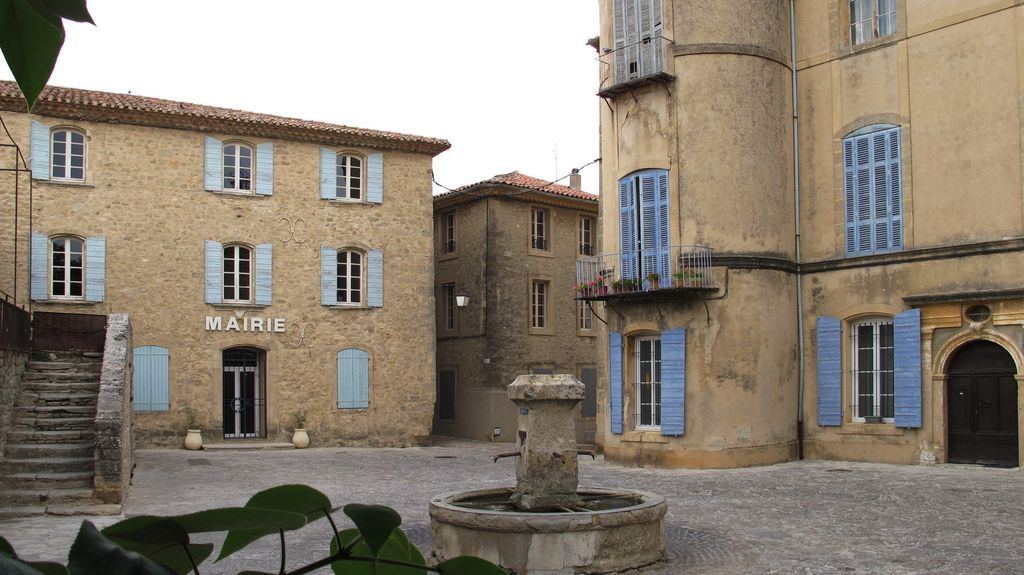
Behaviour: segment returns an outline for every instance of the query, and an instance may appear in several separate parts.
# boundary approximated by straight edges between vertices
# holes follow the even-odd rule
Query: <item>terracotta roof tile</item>
[[[180,120],[197,119],[246,126],[276,128],[292,132],[296,131],[319,135],[323,138],[339,140],[350,139],[355,143],[380,141],[391,142],[398,149],[408,147],[437,154],[449,148],[451,144],[447,140],[386,131],[374,130],[320,122],[148,97],[53,86],[47,86],[39,96],[33,113],[44,115],[61,112],[69,106],[79,109],[115,111],[179,118],[172,126],[157,122],[162,127],[183,127]],[[18,111],[26,111],[20,89],[14,81],[0,81],[0,108]],[[10,100],[21,100],[20,108],[15,108]]]
[[[467,191],[498,185],[510,186],[518,188],[597,202],[598,196],[569,187],[526,175],[516,171],[504,174],[500,174],[486,180],[460,187],[452,191],[437,195],[435,198],[440,198]]]

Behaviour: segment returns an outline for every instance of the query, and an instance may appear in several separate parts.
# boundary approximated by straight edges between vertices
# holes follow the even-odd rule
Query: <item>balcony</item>
[[[684,299],[694,297],[704,292],[715,291],[712,274],[712,249],[706,246],[694,245],[679,245],[664,249],[619,253],[607,253],[594,256],[580,256],[576,263],[576,299],[601,301],[627,299],[655,295]]]
[[[666,68],[666,61],[672,61],[665,57],[671,42],[663,37],[659,33],[655,36],[646,38],[638,42],[605,52],[599,59],[610,72],[604,79],[598,93],[602,97],[614,97],[636,87],[652,83],[670,83],[674,78]]]

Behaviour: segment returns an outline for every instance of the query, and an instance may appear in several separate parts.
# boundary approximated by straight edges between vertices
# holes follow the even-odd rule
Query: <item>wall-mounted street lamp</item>
[[[469,296],[468,292],[464,289],[460,289],[458,293],[456,294],[455,299],[457,307],[464,308],[468,306],[469,300]]]

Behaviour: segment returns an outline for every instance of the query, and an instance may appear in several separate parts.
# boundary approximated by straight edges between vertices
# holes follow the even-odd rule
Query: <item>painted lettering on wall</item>
[[[286,331],[286,322],[285,318],[236,317],[232,316],[225,318],[218,316],[206,316],[205,321],[205,327],[206,331],[221,331],[283,333]]]

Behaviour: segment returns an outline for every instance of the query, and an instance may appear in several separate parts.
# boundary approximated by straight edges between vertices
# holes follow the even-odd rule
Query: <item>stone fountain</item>
[[[508,388],[508,396],[518,407],[517,451],[500,454],[494,458],[517,457],[516,487],[449,493],[435,497],[430,504],[434,556],[440,561],[462,555],[475,555],[495,563],[519,575],[554,575],[612,573],[642,567],[665,558],[664,518],[667,508],[664,498],[651,493],[620,489],[578,488],[578,455],[593,455],[576,449],[573,409],[583,397],[584,385],[570,375],[526,375],[518,377]]]

